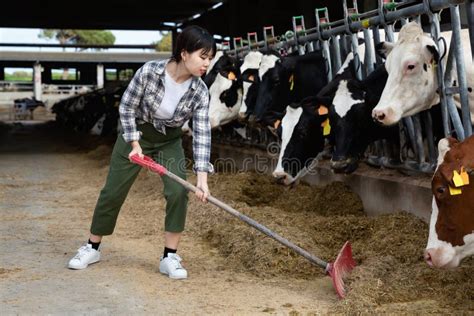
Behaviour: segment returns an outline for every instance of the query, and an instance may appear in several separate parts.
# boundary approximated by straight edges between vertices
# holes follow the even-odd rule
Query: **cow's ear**
[[[393,48],[395,44],[390,42],[380,42],[380,43],[376,45],[375,49],[378,55],[383,58],[386,59],[388,55],[391,51]]]
[[[426,47],[429,52],[433,57],[433,61],[435,61],[435,63],[439,63],[440,57],[438,49],[433,45],[426,45]]]

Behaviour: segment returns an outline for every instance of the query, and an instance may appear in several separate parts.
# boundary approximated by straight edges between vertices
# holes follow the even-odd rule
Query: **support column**
[[[34,98],[39,101],[43,100],[42,99],[42,89],[41,74],[41,70],[42,68],[40,63],[35,63],[33,67],[33,76],[34,80],[33,84]]]
[[[4,67],[2,66],[0,66],[0,79],[1,81],[5,80],[5,78]]]
[[[97,88],[100,89],[104,87],[104,68],[103,64],[97,64]]]

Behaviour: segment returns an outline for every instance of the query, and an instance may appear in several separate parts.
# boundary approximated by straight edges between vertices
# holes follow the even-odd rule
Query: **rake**
[[[308,260],[313,264],[325,269],[325,272],[331,277],[333,285],[337,294],[341,299],[345,297],[346,292],[343,279],[354,268],[356,264],[352,256],[352,250],[349,240],[344,244],[337,257],[333,263],[327,262],[313,255],[302,248],[296,245],[247,216],[239,212],[230,206],[212,196],[208,196],[207,200],[211,203],[239,219],[287,247],[291,249]],[[157,173],[161,176],[165,175],[184,186],[188,190],[194,192],[200,191],[197,187],[177,176],[169,171],[163,166],[157,163],[148,156],[139,157],[137,154],[130,157],[132,162],[145,168]]]

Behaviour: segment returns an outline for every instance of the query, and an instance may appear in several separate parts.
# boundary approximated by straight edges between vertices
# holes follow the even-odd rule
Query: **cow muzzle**
[[[443,247],[437,248],[429,248],[425,250],[424,257],[425,260],[428,265],[436,268],[449,269],[454,268],[458,266],[460,261],[453,248]]]
[[[272,173],[273,177],[276,178],[278,184],[289,185],[293,184],[295,180],[292,176],[287,173],[283,171],[276,171]]]
[[[245,121],[247,120],[247,116],[246,112],[239,112],[238,115],[238,120],[241,121]]]
[[[372,113],[372,117],[374,121],[374,122],[379,123],[382,125],[392,125],[398,122],[399,120],[400,119],[396,117],[395,112],[391,107],[387,107],[389,108],[381,109],[373,109]]]

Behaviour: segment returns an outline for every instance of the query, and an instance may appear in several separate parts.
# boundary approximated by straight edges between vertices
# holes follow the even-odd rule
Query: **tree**
[[[113,45],[115,42],[115,37],[110,31],[106,30],[85,30],[63,29],[43,29],[38,36],[39,38],[54,39],[58,40],[60,44],[72,44],[95,45]]]
[[[56,39],[61,45],[68,44],[96,45],[113,45],[115,42],[115,37],[110,31],[104,30],[85,30],[63,29],[43,29],[38,36],[39,38],[52,39]],[[68,75],[68,69],[64,68],[62,79],[67,81]],[[98,50],[100,48],[95,48]]]
[[[155,50],[158,51],[164,51],[168,52],[172,51],[172,33],[170,32],[161,32],[162,38],[158,41],[151,44],[154,45],[155,45]]]

